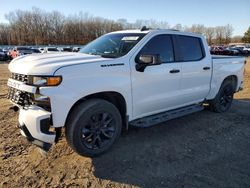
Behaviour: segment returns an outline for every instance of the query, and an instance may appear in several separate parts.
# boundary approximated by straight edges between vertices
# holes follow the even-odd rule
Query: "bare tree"
[[[232,35],[233,31],[233,27],[231,25],[227,24],[228,25],[224,26],[225,34],[225,43],[227,44],[231,42]]]
[[[235,36],[231,38],[231,42],[236,43],[241,43],[242,41],[242,36]]]
[[[181,25],[183,24],[176,24],[176,25],[171,28],[174,29],[181,31],[184,31],[186,29]]]
[[[190,32],[192,32],[202,34],[206,33],[205,32],[205,26],[201,24],[194,24],[189,28],[186,29]]]
[[[206,38],[209,45],[210,45],[214,42],[212,42],[215,36],[215,28],[211,27],[207,27],[207,29],[206,27],[204,32],[206,32],[204,34]]]
[[[10,37],[9,39],[10,35],[9,34],[10,30],[9,26],[6,24],[0,24],[0,44],[2,44],[6,45],[10,44]]]
[[[91,16],[90,14],[81,12],[77,14],[71,15],[66,17],[61,13],[57,11],[48,12],[34,7],[29,11],[18,10],[11,12],[6,15],[6,19],[10,22],[7,24],[0,24],[0,44],[30,45],[66,44],[85,44],[94,39],[106,33],[113,31],[125,29],[136,29],[146,26],[152,28],[168,29],[171,26],[165,21],[159,21],[152,19],[149,20],[141,19],[131,23],[124,19],[119,19],[115,21],[98,17]],[[232,37],[233,27],[230,25],[214,27],[206,27],[201,24],[194,24],[190,27],[184,26],[180,24],[177,24],[171,28],[180,30],[204,34],[209,44],[215,42],[220,44],[229,43]]]
[[[218,26],[215,28],[216,38],[216,43],[219,44],[223,44],[225,39],[225,30],[223,26]]]

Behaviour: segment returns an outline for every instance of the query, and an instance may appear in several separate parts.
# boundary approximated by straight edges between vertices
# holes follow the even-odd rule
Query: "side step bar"
[[[195,104],[197,105],[192,105],[169,111],[164,112],[146,117],[134,120],[130,122],[130,125],[137,127],[150,127],[157,124],[173,119],[180,117],[203,110],[205,108],[201,105]]]

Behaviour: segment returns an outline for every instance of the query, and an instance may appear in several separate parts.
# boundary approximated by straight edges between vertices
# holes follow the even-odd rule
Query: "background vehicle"
[[[79,52],[81,48],[82,47],[73,47],[73,52]]]
[[[3,51],[4,50],[0,48],[0,60],[2,60],[3,61],[8,59],[8,58],[7,54]]]
[[[239,57],[211,56],[205,38],[200,34],[186,33],[170,30],[150,30],[143,28],[142,30],[120,31],[107,34],[84,46],[79,53],[61,53],[47,54],[18,58],[9,63],[9,69],[12,74],[8,81],[9,91],[8,98],[17,106],[13,109],[20,109],[19,118],[19,127],[22,133],[32,142],[47,151],[58,139],[61,128],[65,127],[67,141],[74,150],[81,155],[96,156],[108,150],[118,138],[123,128],[128,128],[128,124],[139,127],[149,127],[164,121],[199,111],[203,109],[203,103],[208,103],[212,110],[219,113],[227,111],[231,105],[234,93],[242,89],[245,58]]]
[[[245,53],[241,50],[236,48],[230,47],[226,48],[225,47],[222,53],[223,55],[238,56],[243,56],[244,54]]]
[[[245,46],[233,45],[235,46],[214,46],[210,47],[210,53],[214,55],[221,55],[238,56],[246,56],[250,55],[250,49]]]
[[[223,55],[224,49],[224,47],[218,46],[214,46],[210,48],[210,50],[211,54],[218,55]]]
[[[13,49],[9,51],[10,57],[13,59],[19,56],[24,55],[32,54],[33,52],[33,51],[30,47],[26,47],[18,46],[19,47],[14,47]]]
[[[37,48],[31,48],[32,53],[41,53],[41,51]]]
[[[250,48],[248,48],[244,46],[236,46],[233,48],[237,49],[241,51],[243,55],[246,55],[250,54]]]
[[[63,50],[61,51],[66,52],[72,52],[73,51],[73,47],[65,47],[61,49]]]
[[[42,53],[44,53],[44,48],[40,47],[37,49]]]
[[[43,53],[51,53],[60,52],[56,47],[45,47]]]

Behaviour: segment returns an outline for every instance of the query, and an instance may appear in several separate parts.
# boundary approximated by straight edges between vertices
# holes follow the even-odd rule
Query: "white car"
[[[234,47],[237,49],[239,49],[246,53],[250,53],[250,48],[245,46],[238,45]]]
[[[37,49],[42,53],[44,53],[44,49],[45,48],[41,47]]]
[[[45,47],[42,53],[50,53],[61,52],[57,49],[59,48],[53,47]]]
[[[230,108],[234,93],[242,89],[244,65],[245,59],[241,57],[211,56],[205,39],[202,35],[171,30],[151,30],[144,28],[140,30],[130,30],[113,32],[100,37],[82,48],[81,53],[60,53],[28,56],[14,59],[9,65],[9,69],[13,76],[8,80],[9,92],[8,97],[14,105],[13,109],[19,110],[19,127],[23,135],[32,142],[45,150],[49,149],[53,143],[57,142],[61,128],[65,126],[66,138],[70,146],[80,155],[93,156],[101,154],[109,149],[118,138],[123,127],[127,129],[129,125],[140,127],[148,127],[168,120],[199,111],[203,109],[203,103],[208,103],[215,112],[225,112]]]

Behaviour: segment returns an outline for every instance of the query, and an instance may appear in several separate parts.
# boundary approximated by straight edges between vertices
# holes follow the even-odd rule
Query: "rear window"
[[[177,41],[177,47],[179,51],[180,59],[182,61],[196,61],[201,60],[204,56],[202,43],[200,38],[188,36],[184,36],[178,35],[177,37],[176,35]]]

